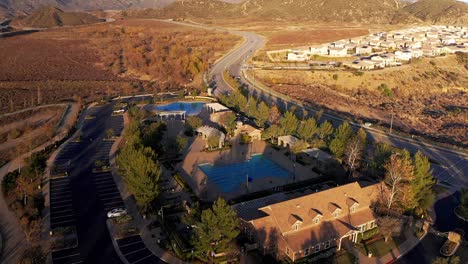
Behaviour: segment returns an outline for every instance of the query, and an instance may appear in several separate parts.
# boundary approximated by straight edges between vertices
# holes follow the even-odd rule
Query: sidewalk
[[[425,235],[419,240],[411,231],[406,228],[404,233],[406,238],[407,238],[405,242],[398,246],[398,248],[394,249],[389,253],[381,257],[373,257],[369,258],[369,257],[361,253],[358,249],[351,245],[348,249],[357,259],[358,263],[363,264],[382,264],[391,263],[410,251],[423,239]]]
[[[132,223],[137,227],[140,232],[140,235],[146,247],[155,255],[165,262],[173,264],[181,264],[186,263],[159,247],[157,243],[157,234],[148,230],[147,226],[156,219],[144,219],[139,212],[136,203],[126,187],[121,176],[118,173],[118,169],[116,165],[116,154],[122,142],[125,131],[129,123],[129,118],[127,112],[124,115],[124,129],[121,135],[114,143],[109,154],[109,159],[113,178],[119,190],[128,213],[133,218]],[[118,248],[114,248],[118,253],[122,257]],[[127,263],[126,258],[121,260],[125,263]]]

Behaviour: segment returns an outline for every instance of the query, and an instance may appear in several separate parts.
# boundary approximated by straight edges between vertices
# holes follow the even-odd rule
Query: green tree
[[[196,116],[189,116],[186,120],[185,122],[186,130],[189,134],[193,134],[193,133],[195,130],[203,125],[203,123],[202,119]]]
[[[298,132],[298,136],[302,139],[310,142],[318,131],[318,128],[316,122],[314,118],[310,118],[305,121],[301,122],[301,123],[297,132]]]
[[[413,164],[414,168],[413,175],[414,173],[414,179],[411,183],[413,192],[417,203],[420,209],[424,210],[430,207],[435,200],[435,195],[432,188],[436,181],[432,174],[431,166],[428,158],[419,151],[414,156]]]
[[[309,145],[305,140],[298,140],[290,147],[291,151],[295,154],[297,154],[306,149],[310,146]]]
[[[229,134],[233,134],[234,131],[236,127],[236,117],[234,113],[232,112],[228,112],[221,115],[220,120],[220,121],[224,126]]]
[[[443,257],[438,257],[432,261],[432,264],[460,264],[460,258],[458,256],[454,256],[449,258]]]
[[[269,126],[262,134],[263,139],[267,140],[268,139],[272,139],[270,140],[275,141],[282,132],[281,128],[277,125],[276,124]]]
[[[319,139],[325,142],[328,140],[329,136],[333,133],[334,129],[332,125],[329,121],[324,121],[323,124],[322,122],[318,128],[318,135]]]
[[[247,115],[251,117],[256,117],[257,115],[258,110],[257,109],[258,103],[257,99],[252,96],[249,96],[248,98],[246,110]]]
[[[264,101],[260,102],[258,106],[258,110],[256,115],[256,119],[255,121],[258,126],[263,127],[265,126],[266,121],[268,121],[270,114],[270,109],[266,104]]]
[[[111,128],[110,128],[106,130],[106,138],[111,139],[109,138],[113,138],[115,134],[113,129]]]
[[[298,120],[296,116],[291,112],[287,111],[285,114],[280,120],[279,122],[285,134],[292,134],[296,133],[298,125]]]
[[[126,145],[118,156],[117,159],[118,164],[124,179],[130,192],[134,195],[136,201],[139,206],[144,209],[159,195],[158,182],[161,172],[159,165],[155,160],[155,153],[150,147],[136,147],[132,145]]]
[[[208,137],[207,141],[209,148],[216,149],[214,148],[219,148],[220,136],[218,135],[210,135],[212,136]]]
[[[344,154],[346,148],[353,134],[353,132],[352,128],[349,123],[345,121],[345,122],[340,125],[337,130],[336,130],[334,139],[331,141],[330,145],[330,149],[336,158],[341,158]]]
[[[142,144],[147,147],[151,147],[155,152],[160,153],[161,145],[160,146],[162,138],[163,140],[164,133],[167,129],[167,125],[165,123],[161,122],[154,122],[147,126],[142,129],[143,136],[142,134]],[[140,131],[138,131],[136,136],[140,137]]]
[[[179,135],[176,137],[177,149],[178,153],[181,153],[187,148],[188,144],[188,139],[185,137]]]
[[[231,246],[233,241],[239,234],[239,222],[236,214],[223,198],[219,198],[212,207],[212,209],[203,210],[201,214],[201,219],[195,226],[195,234],[193,237],[192,242],[195,249],[195,253],[200,256],[207,257],[209,256],[211,252],[218,253],[226,252],[227,253],[233,250]]]

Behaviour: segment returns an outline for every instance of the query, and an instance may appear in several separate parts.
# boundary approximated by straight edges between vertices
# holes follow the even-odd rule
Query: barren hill
[[[267,20],[282,20],[286,21],[303,20],[325,22],[345,22],[368,23],[395,23],[420,21],[411,15],[401,10],[402,3],[398,0],[332,0],[246,0],[239,3],[228,3],[218,0],[178,0],[162,9],[148,10],[139,13],[139,15],[152,16],[163,18],[221,18],[240,17]]]
[[[12,26],[30,27],[39,28],[47,28],[65,26],[74,26],[79,25],[90,24],[100,22],[100,19],[92,15],[86,13],[78,12],[65,12],[57,8],[49,6],[44,6],[31,13],[31,15],[12,20]]]
[[[427,21],[432,23],[443,24],[457,24],[464,25],[468,24],[468,4],[459,1],[453,0],[421,0],[405,7],[404,10],[422,20]]]

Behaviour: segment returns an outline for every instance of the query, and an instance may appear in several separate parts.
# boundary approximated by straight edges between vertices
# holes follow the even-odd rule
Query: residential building
[[[310,46],[309,48],[309,51],[310,55],[328,55],[328,47],[325,45],[318,45],[314,46]]]
[[[255,140],[261,140],[262,132],[262,130],[253,126],[248,124],[244,124],[244,123],[239,121],[236,125],[236,133],[239,134],[244,134],[248,135],[251,139],[252,141]]]
[[[328,55],[330,56],[339,57],[343,57],[347,56],[347,53],[348,49],[346,47],[342,48],[338,48],[332,47],[328,49]]]
[[[372,47],[367,45],[363,45],[365,46],[360,46],[356,47],[356,54],[358,55],[362,55],[371,54],[372,52]]]
[[[340,250],[344,239],[356,243],[359,234],[376,227],[376,216],[371,208],[372,203],[377,200],[383,187],[380,183],[361,188],[360,183],[356,182],[313,193],[299,195],[281,193],[232,206],[241,220],[242,231],[251,239],[257,242],[257,248],[261,254],[271,254],[277,257],[284,254],[294,262],[311,254],[326,250]]]
[[[306,61],[308,58],[306,54],[303,52],[296,51],[288,53],[287,58],[288,61]]]

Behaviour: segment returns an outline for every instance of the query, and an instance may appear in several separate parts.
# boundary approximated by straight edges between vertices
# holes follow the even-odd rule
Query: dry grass
[[[218,32],[191,28],[153,20],[126,20],[108,24],[93,25],[73,28],[53,29],[28,35],[0,39],[0,103],[0,113],[11,112],[21,109],[47,103],[59,102],[65,100],[79,100],[90,101],[113,95],[160,91],[170,89],[177,89],[183,86],[200,88],[203,73],[212,62],[237,44],[240,38]]]
[[[0,128],[0,164],[3,164],[7,161],[21,154],[31,150],[43,144],[48,141],[54,136],[58,122],[59,122],[66,108],[65,106],[53,106],[24,112],[0,118],[0,122],[2,125]]]
[[[392,110],[396,113],[395,124],[403,130],[412,133],[423,133],[446,142],[468,144],[468,136],[466,132],[466,120],[468,120],[468,111],[466,107],[466,95],[468,84],[468,70],[456,61],[455,55],[432,59],[424,59],[403,67],[367,72],[360,76],[347,71],[272,71],[260,70],[256,71],[256,77],[260,78],[274,89],[287,94],[301,100],[309,102],[361,118],[374,120],[376,122],[388,123]],[[384,95],[383,89],[378,89],[384,83],[393,96]],[[338,77],[335,81],[334,75]]]

